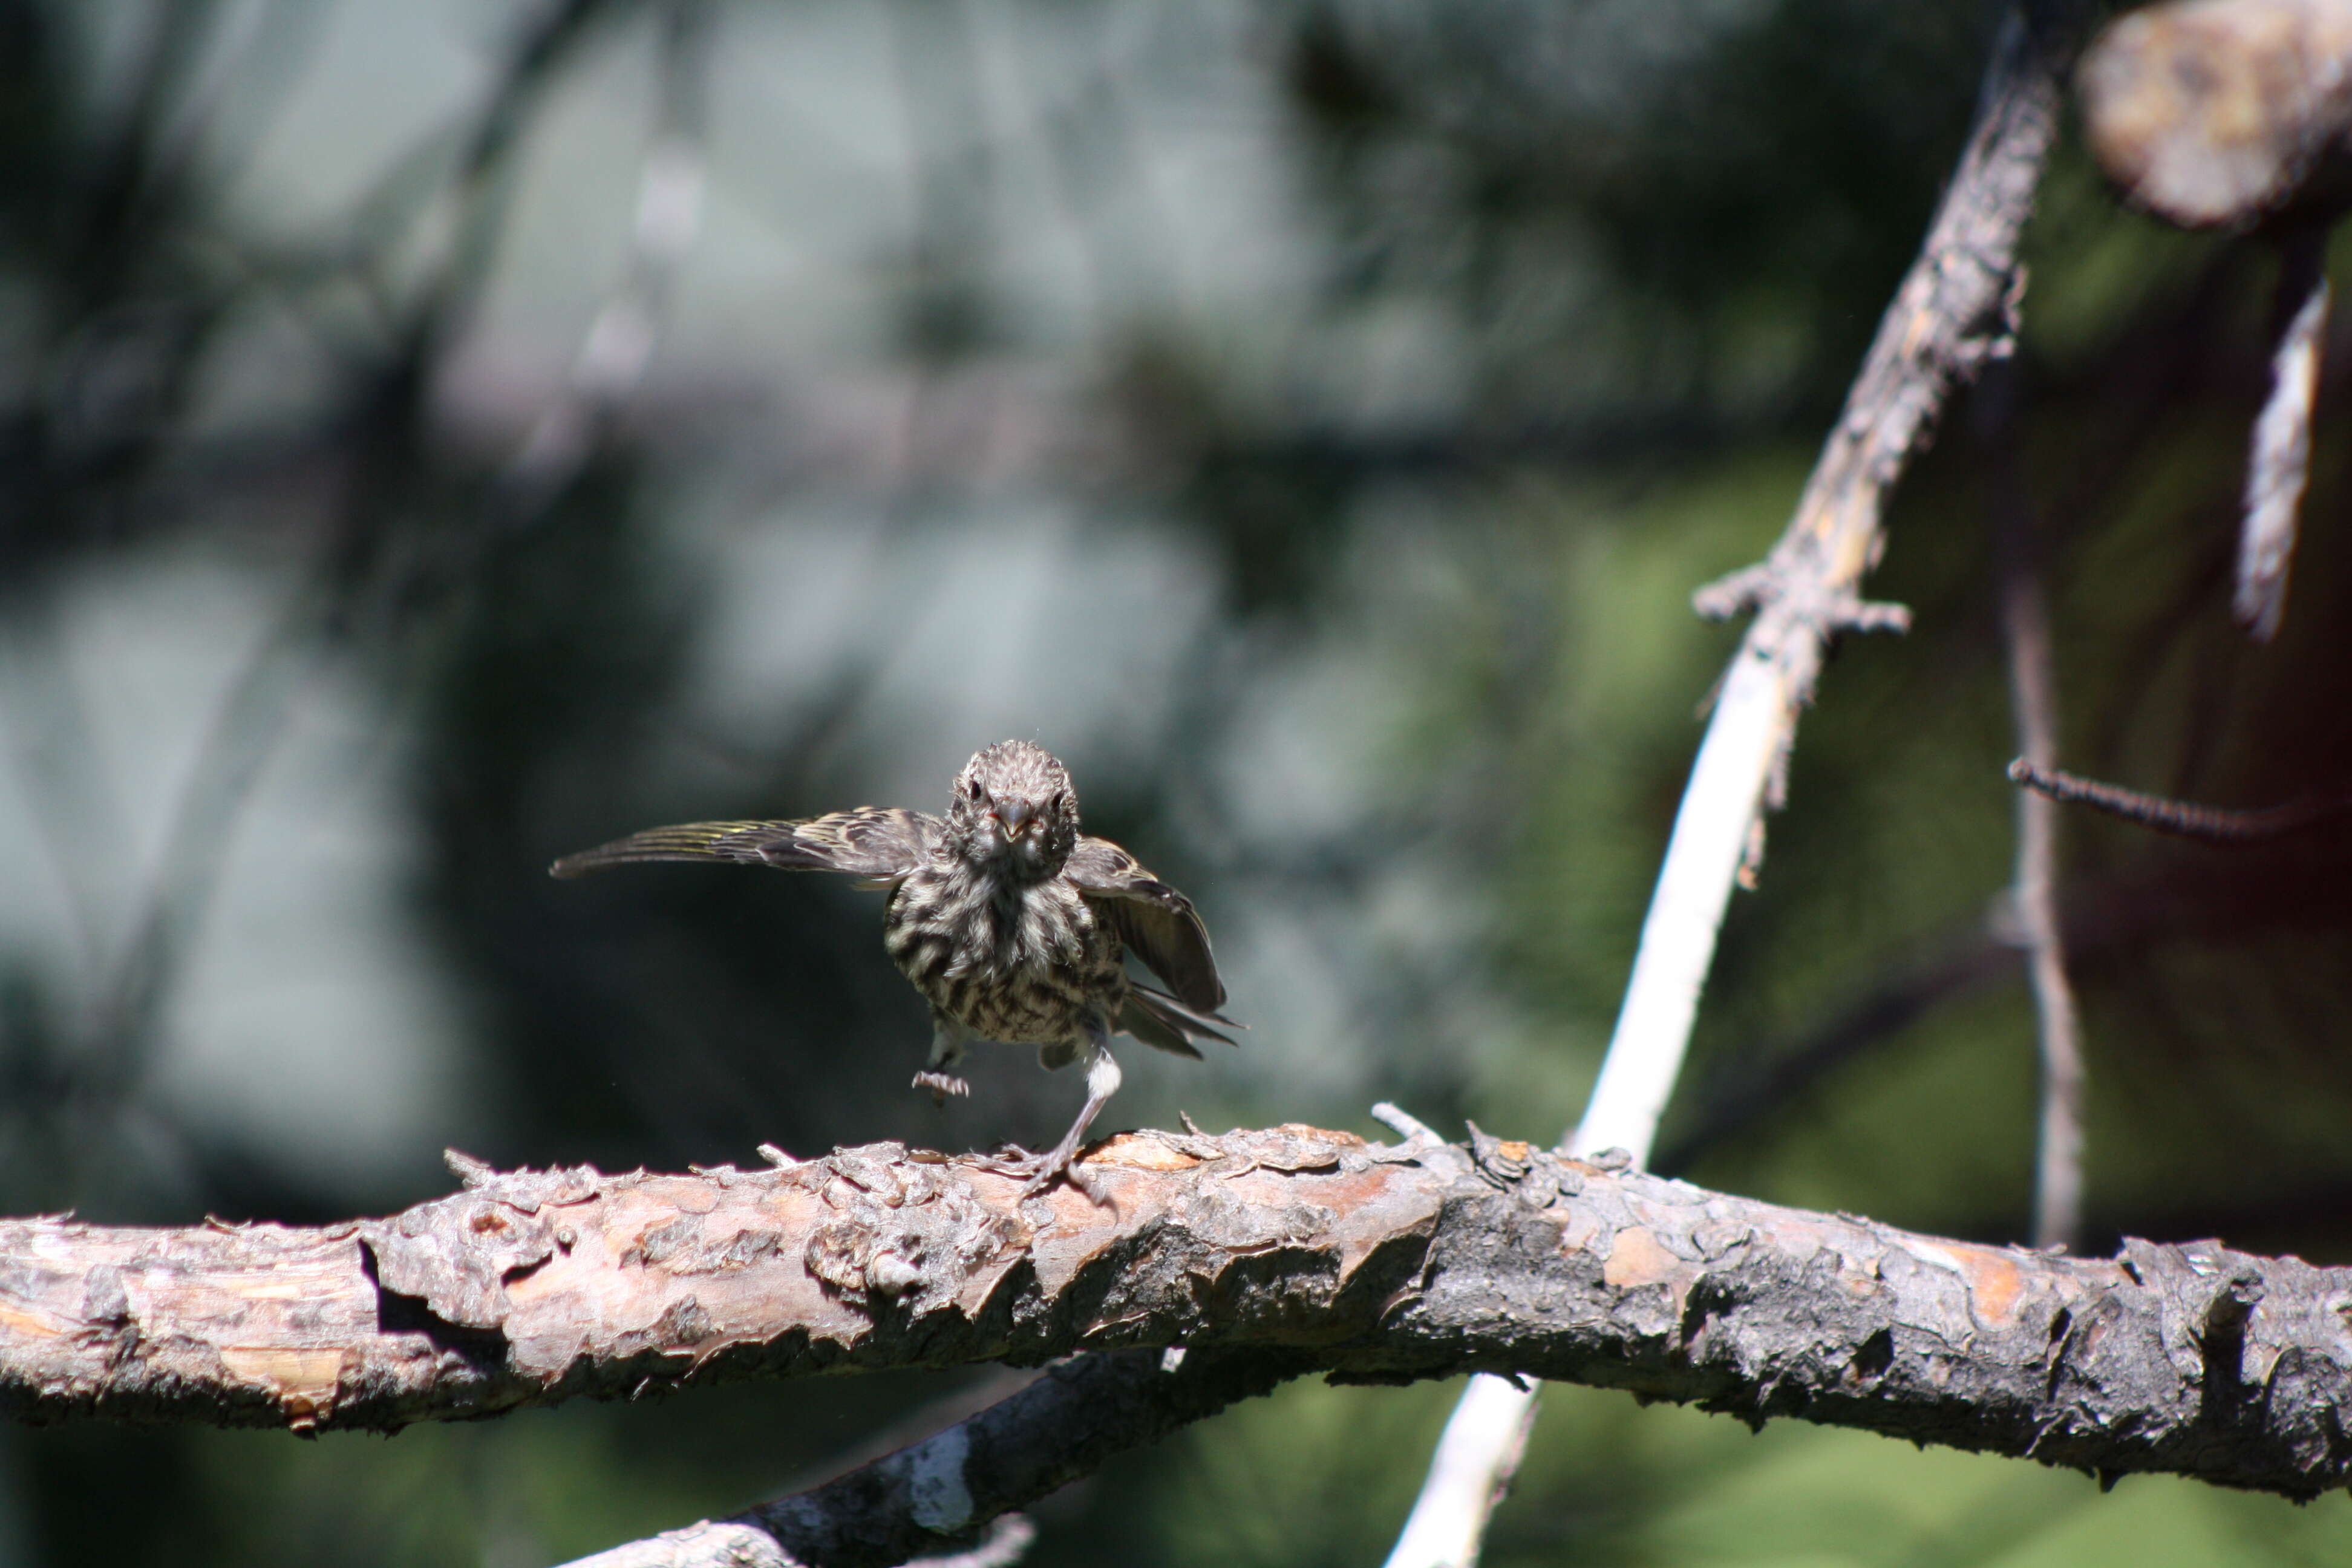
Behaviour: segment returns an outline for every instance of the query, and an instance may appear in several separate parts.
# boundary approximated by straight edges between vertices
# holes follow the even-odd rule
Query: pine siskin
[[[861,807],[809,820],[704,823],[654,828],[555,861],[550,874],[564,879],[626,861],[715,860],[854,874],[866,889],[888,891],[883,931],[889,957],[930,1004],[933,1035],[929,1061],[913,1083],[940,1097],[969,1092],[954,1068],[973,1038],[1038,1047],[1040,1066],[1051,1070],[1085,1057],[1087,1099],[1067,1134],[1044,1155],[1015,1149],[992,1165],[1039,1191],[1063,1173],[1093,1194],[1071,1164],[1087,1129],[1121,1080],[1108,1037],[1120,1030],[1157,1048],[1198,1059],[1195,1039],[1233,1040],[1223,1029],[1239,1026],[1218,1013],[1225,999],[1203,924],[1190,900],[1152,876],[1115,843],[1079,834],[1076,802],[1065,764],[1037,745],[1013,739],[978,752],[959,774],[945,819],[899,808]],[[1166,993],[1129,978],[1121,960],[1129,950],[1169,987]]]

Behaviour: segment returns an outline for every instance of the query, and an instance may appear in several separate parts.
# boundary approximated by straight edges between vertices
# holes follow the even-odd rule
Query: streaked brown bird
[[[1065,764],[1034,743],[1009,739],[977,752],[959,773],[945,819],[906,809],[865,807],[805,820],[699,823],[654,828],[555,861],[550,874],[565,879],[626,861],[719,861],[852,874],[866,889],[888,892],[883,931],[889,957],[929,1003],[934,1032],[928,1064],[913,1081],[940,1099],[969,1089],[952,1071],[974,1038],[1037,1047],[1040,1066],[1051,1070],[1085,1057],[1087,1098],[1068,1132],[1044,1155],[1015,1148],[992,1163],[1039,1191],[1063,1173],[1095,1195],[1072,1163],[1088,1128],[1122,1079],[1108,1037],[1122,1031],[1154,1047],[1199,1060],[1196,1039],[1234,1042],[1207,932],[1192,903],[1109,840],[1081,835],[1076,796]],[[1122,963],[1129,951],[1166,985],[1165,993],[1129,978]]]

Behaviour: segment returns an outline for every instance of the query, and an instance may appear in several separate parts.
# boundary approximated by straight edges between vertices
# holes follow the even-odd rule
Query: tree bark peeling
[[[1115,1208],[1063,1186],[1034,1197],[969,1161],[877,1144],[772,1170],[606,1175],[586,1169],[469,1174],[466,1190],[389,1218],[307,1231],[268,1226],[132,1231],[41,1217],[0,1226],[0,1402],[22,1420],[108,1417],[318,1429],[383,1429],[583,1395],[617,1397],[703,1380],[995,1361],[1034,1365],[1080,1350],[1176,1346],[1277,1349],[1340,1382],[1399,1382],[1478,1370],[1605,1386],[1763,1420],[1783,1415],[2103,1473],[2167,1471],[2301,1498],[2352,1480],[2352,1271],[2192,1245],[2128,1244],[2115,1259],[2087,1259],[1918,1237],[1864,1219],[1787,1209],[1480,1135],[1468,1148],[1416,1139],[1394,1147],[1297,1125],[1221,1136],[1134,1132],[1097,1146],[1087,1163]]]

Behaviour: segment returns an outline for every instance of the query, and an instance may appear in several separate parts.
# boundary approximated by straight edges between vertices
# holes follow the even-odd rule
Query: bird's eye
[[[968,781],[968,794],[971,799],[976,802],[980,801],[983,795],[982,786],[976,777]]]
[[[1048,809],[1051,814],[1058,816],[1066,809],[1068,803],[1067,792],[1057,792],[1049,802]]]

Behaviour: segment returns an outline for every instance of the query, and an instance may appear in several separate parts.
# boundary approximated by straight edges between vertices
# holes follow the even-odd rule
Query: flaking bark
[[[472,1171],[463,1192],[387,1218],[308,1231],[272,1226],[114,1230],[53,1217],[0,1224],[0,1401],[22,1420],[110,1416],[243,1426],[383,1429],[585,1394],[608,1398],[705,1380],[995,1361],[1034,1365],[1079,1350],[1186,1345],[1281,1350],[1340,1381],[1402,1381],[1481,1370],[1620,1388],[1761,1419],[1782,1415],[2104,1472],[2164,1471],[2303,1497],[2352,1479],[2352,1272],[2195,1245],[2128,1244],[2116,1259],[2084,1259],[1917,1237],[1864,1219],[1786,1209],[1509,1142],[1370,1144],[1347,1133],[1295,1126],[1215,1137],[1144,1131],[1098,1145],[1086,1163],[1116,1208],[1064,1187],[1021,1202],[1016,1183],[961,1160],[877,1144],[773,1169],[674,1174]]]

